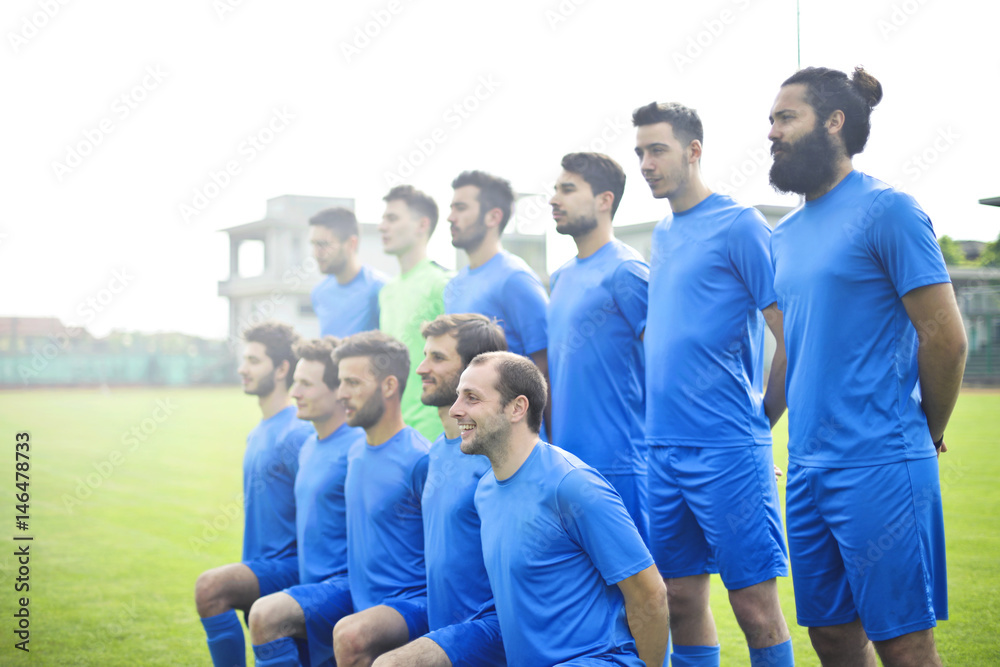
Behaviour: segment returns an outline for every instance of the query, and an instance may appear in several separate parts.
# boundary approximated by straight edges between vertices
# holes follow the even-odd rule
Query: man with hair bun
[[[834,69],[811,67],[796,72],[782,84],[770,114],[773,163],[769,179],[777,191],[804,194],[805,203],[782,220],[770,239],[778,305],[784,314],[789,422],[789,459],[786,519],[799,625],[808,626],[812,644],[824,665],[876,665],[875,650],[886,666],[939,665],[932,628],[947,616],[944,530],[937,457],[947,450],[943,436],[961,387],[967,343],[963,323],[930,219],[913,198],[853,168],[852,157],[863,150],[871,128],[871,111],[883,97],[880,82],[858,66],[851,77]]]

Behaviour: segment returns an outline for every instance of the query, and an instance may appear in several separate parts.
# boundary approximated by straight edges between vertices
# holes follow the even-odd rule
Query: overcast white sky
[[[667,205],[651,198],[634,158],[630,111],[652,100],[681,102],[698,109],[707,128],[703,169],[709,183],[746,203],[796,204],[795,198],[777,196],[767,184],[767,115],[781,81],[796,70],[796,6],[794,0],[715,0],[688,4],[621,0],[517,0],[489,3],[425,0],[378,0],[363,2],[208,0],[170,2],[18,0],[3,4],[0,79],[4,89],[3,212],[0,222],[0,315],[56,316],[102,335],[111,329],[174,330],[220,338],[226,336],[227,303],[217,295],[217,282],[228,274],[227,239],[215,230],[263,218],[266,199],[285,194],[354,197],[362,221],[378,220],[388,179],[421,146],[430,153],[406,180],[434,195],[443,211],[448,208],[451,178],[464,169],[480,168],[509,178],[520,192],[547,192],[567,151],[598,148],[623,164],[629,180],[616,225],[660,219]],[[938,233],[962,239],[994,240],[1000,228],[1000,209],[979,205],[977,199],[1000,195],[997,127],[1000,5],[989,3],[900,0],[801,1],[801,63],[848,69],[861,63],[884,84],[885,98],[874,114],[872,138],[855,166],[911,192],[930,214]],[[239,170],[195,216],[181,213],[231,161]],[[121,290],[103,311],[83,320],[79,305],[109,286]],[[452,258],[446,224],[437,229],[431,254],[446,264]],[[533,222],[538,229],[553,223],[545,214]]]

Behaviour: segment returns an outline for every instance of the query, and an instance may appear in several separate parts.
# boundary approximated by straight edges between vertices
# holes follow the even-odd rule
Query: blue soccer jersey
[[[547,348],[547,314],[548,298],[540,280],[523,259],[506,251],[501,250],[483,265],[474,269],[466,266],[449,282],[444,292],[445,313],[478,313],[498,320],[504,331],[509,351],[525,356]]]
[[[424,596],[426,592],[421,499],[427,473],[429,442],[411,427],[405,427],[385,443],[375,446],[366,444],[350,457],[345,488],[347,508],[348,554],[348,573],[355,612],[377,605],[387,598],[408,598]]]
[[[632,474],[646,472],[644,422],[644,357],[641,338],[646,325],[649,267],[637,252],[620,241],[612,240],[586,259],[573,258],[553,274],[549,318],[548,362],[552,393],[552,427],[554,443],[579,457],[588,464],[607,474]]]
[[[784,218],[774,232],[771,243],[779,308],[784,312],[785,343],[788,360],[786,389],[789,412],[789,461],[798,465],[836,468],[868,466],[932,457],[936,454],[921,406],[917,361],[917,335],[900,298],[915,288],[951,281],[930,220],[913,198],[855,170],[828,193],[803,205]]]
[[[388,279],[385,275],[364,264],[357,275],[345,285],[341,285],[333,275],[329,275],[313,288],[311,295],[313,309],[319,319],[321,336],[333,335],[340,339],[359,332],[379,329],[379,292]]]
[[[654,562],[619,497],[601,476],[572,454],[540,441],[520,468],[511,477],[499,482],[492,471],[486,472],[477,489],[474,502],[482,520],[482,541],[486,567],[494,594],[508,663],[519,667],[548,666],[582,657],[615,654],[622,664],[641,664],[627,623],[623,595],[616,584],[651,566]]]
[[[714,193],[695,206],[658,223],[653,231],[649,293],[649,313],[644,342],[647,367],[654,370],[646,375],[646,436],[649,446],[685,446],[730,447],[771,444],[770,424],[763,407],[763,347],[765,323],[760,311],[776,302],[769,245],[770,231],[762,215],[754,208],[741,206],[728,197]]]
[[[298,473],[295,480],[296,526],[298,548],[299,584],[320,583],[332,576],[347,574],[347,540],[345,486],[349,452],[364,446],[365,434],[364,430],[344,424],[321,441],[315,433],[307,439],[300,452]]]
[[[294,557],[296,554],[295,507],[294,486],[300,450],[304,442],[314,431],[311,424],[296,418],[296,407],[289,406],[259,423],[248,436],[243,466],[245,525],[242,561]]]
[[[481,522],[474,504],[474,495],[480,479],[492,467],[485,456],[463,454],[460,449],[461,437],[449,441],[443,433],[431,447],[426,481],[422,497],[429,625],[431,630],[470,620],[494,605],[483,558],[480,530]]]

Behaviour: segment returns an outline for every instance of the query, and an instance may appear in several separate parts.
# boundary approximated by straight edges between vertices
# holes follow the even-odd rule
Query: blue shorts
[[[438,644],[447,655],[452,665],[461,665],[469,667],[502,667],[507,664],[497,616],[494,610],[472,620],[444,627],[430,632],[425,636]]]
[[[649,448],[649,485],[651,536],[651,552],[663,578],[672,578],[719,573],[726,589],[737,590],[788,574],[788,559],[780,515],[780,509],[771,446],[726,447],[722,448],[669,446]]]
[[[347,575],[336,576],[319,583],[305,584],[291,587],[284,591],[298,603],[304,613],[310,662],[313,667],[332,664],[333,655],[332,636],[334,625],[342,618],[354,612]]]
[[[618,493],[635,524],[645,544],[649,547],[649,508],[647,484],[647,477],[646,473],[636,474],[615,474],[601,472],[604,477]]]
[[[384,600],[380,603],[393,609],[402,615],[406,623],[409,633],[408,641],[412,641],[428,633],[427,598],[426,596],[411,598],[392,598]]]
[[[621,652],[617,653],[609,653],[593,656],[583,656],[559,663],[554,667],[643,667],[644,663],[639,659],[636,653],[628,652]]]
[[[858,468],[832,469],[789,465],[786,499],[786,512],[798,625],[816,627],[844,624],[859,618],[870,640],[880,641],[936,626],[936,620],[947,620],[947,600],[944,531],[937,458]]]
[[[299,584],[299,572],[297,555],[288,558],[276,559],[262,559],[242,561],[254,574],[258,581],[260,598]]]

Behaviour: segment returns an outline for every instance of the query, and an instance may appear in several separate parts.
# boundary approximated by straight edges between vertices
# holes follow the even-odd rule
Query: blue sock
[[[231,610],[218,615],[201,619],[207,636],[208,646],[214,667],[245,667],[246,662],[244,634],[242,626],[235,611]]]
[[[300,666],[298,646],[294,638],[285,637],[260,645],[253,645],[256,667],[296,667]]]
[[[720,646],[700,646],[680,645],[674,644],[670,659],[672,667],[720,667]]]
[[[774,646],[759,649],[751,648],[749,650],[751,667],[794,667],[794,657],[791,639]]]

